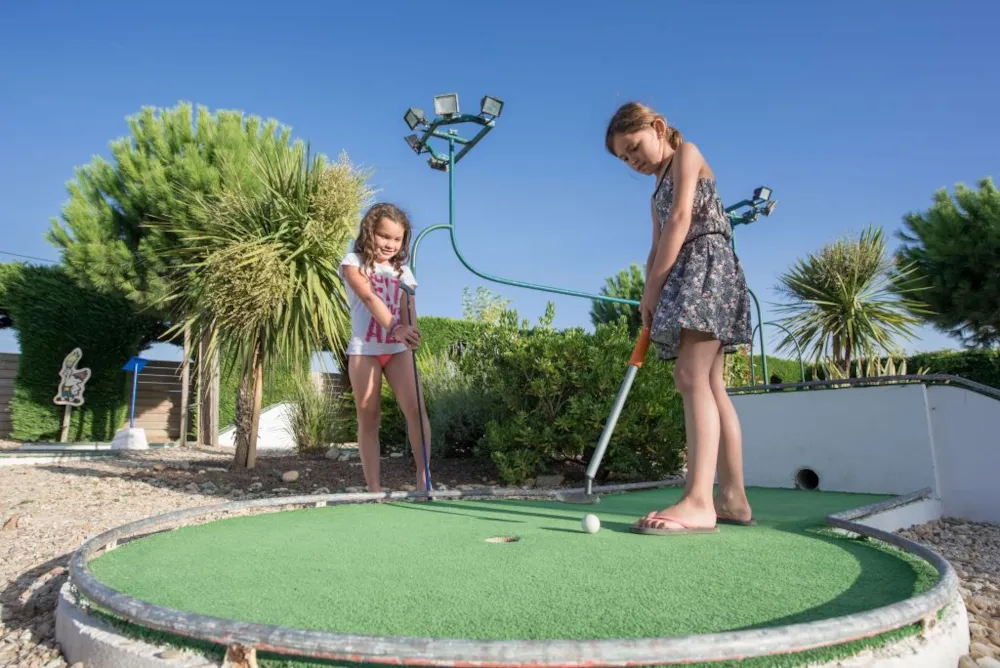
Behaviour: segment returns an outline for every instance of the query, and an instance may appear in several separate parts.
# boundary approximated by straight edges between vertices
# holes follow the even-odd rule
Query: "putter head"
[[[565,503],[581,505],[592,505],[600,503],[600,497],[594,494],[581,491],[575,491],[570,490],[563,492],[558,492],[555,496],[556,500]]]

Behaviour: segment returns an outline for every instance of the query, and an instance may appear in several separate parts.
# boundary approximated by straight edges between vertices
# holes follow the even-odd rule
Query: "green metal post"
[[[416,275],[416,258],[419,245],[424,236],[433,231],[440,229],[446,229],[451,226],[447,224],[436,224],[422,230],[414,240],[412,248],[412,254],[410,263],[411,271]]]
[[[762,371],[765,377],[768,377],[767,371],[766,349],[763,328],[761,325],[759,334],[762,354]],[[759,302],[754,292],[748,287],[747,289],[749,294],[753,300],[756,310],[758,323],[763,323],[762,314]],[[751,364],[753,360],[752,355],[752,340],[753,336],[751,334]]]
[[[424,235],[436,229],[449,229],[452,246],[456,255],[465,268],[475,275],[490,281],[522,288],[590,299],[639,306],[638,301],[530,283],[499,277],[479,270],[472,266],[464,256],[458,246],[455,226],[454,169],[456,161],[454,137],[449,136],[448,175],[448,211],[449,223],[435,225],[422,230],[415,239],[411,261],[411,270],[415,270],[418,243]]]

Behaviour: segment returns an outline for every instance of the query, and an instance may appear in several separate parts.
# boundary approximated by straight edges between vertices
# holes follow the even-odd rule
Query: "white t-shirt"
[[[388,332],[382,328],[364,303],[345,280],[344,284],[351,313],[352,335],[347,348],[347,355],[377,355],[398,353],[406,350],[406,345],[387,336]],[[391,264],[384,265],[376,264],[374,268],[374,274],[370,279],[372,289],[382,300],[396,318],[405,321],[399,312],[407,306],[404,293],[400,285],[401,280],[413,289],[417,287],[416,279],[407,265],[401,267],[402,277],[398,276]],[[341,262],[340,274],[343,279],[345,265],[361,267],[361,257],[356,253],[349,250]]]

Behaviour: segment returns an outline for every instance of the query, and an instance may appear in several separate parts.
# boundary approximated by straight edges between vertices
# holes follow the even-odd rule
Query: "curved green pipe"
[[[794,343],[797,350],[799,364],[800,368],[801,382],[806,382],[803,358],[801,346],[795,336],[784,326],[777,322],[770,321],[763,323],[765,325],[774,326],[784,331]],[[751,347],[750,363],[751,361],[751,387],[755,386],[755,367],[753,359],[753,351]],[[762,370],[765,380],[764,385],[769,384],[769,376],[767,375],[766,360],[766,356],[762,355]],[[764,330],[759,323],[754,329],[754,333],[760,328],[762,336]]]
[[[426,234],[439,229],[448,229],[453,250],[463,266],[475,275],[489,281],[521,288],[601,301],[639,306],[638,301],[531,283],[504,278],[485,273],[472,266],[465,258],[458,246],[456,237],[454,199],[455,137],[448,136],[449,145],[448,170],[449,206],[448,215],[449,223],[433,225],[421,231],[414,240],[411,261],[411,271],[416,272],[417,250],[421,241]],[[766,351],[763,331],[761,327],[760,336],[764,374],[767,374]],[[759,323],[763,321],[759,302],[755,294],[748,287],[748,291],[754,302]]]

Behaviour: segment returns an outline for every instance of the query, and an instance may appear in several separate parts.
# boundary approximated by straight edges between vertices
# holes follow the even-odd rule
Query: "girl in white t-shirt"
[[[409,438],[417,472],[417,489],[426,490],[419,419],[423,419],[423,432],[426,442],[428,461],[430,456],[430,427],[425,405],[418,406],[412,355],[421,340],[417,326],[415,305],[406,306],[407,295],[400,287],[400,281],[415,289],[417,281],[406,263],[411,235],[411,224],[405,213],[393,204],[380,203],[371,207],[362,218],[358,237],[341,262],[340,273],[344,281],[351,312],[352,334],[347,348],[349,377],[357,409],[359,451],[366,483],[371,492],[380,492],[380,448],[379,439],[381,384],[384,373],[406,419]]]

